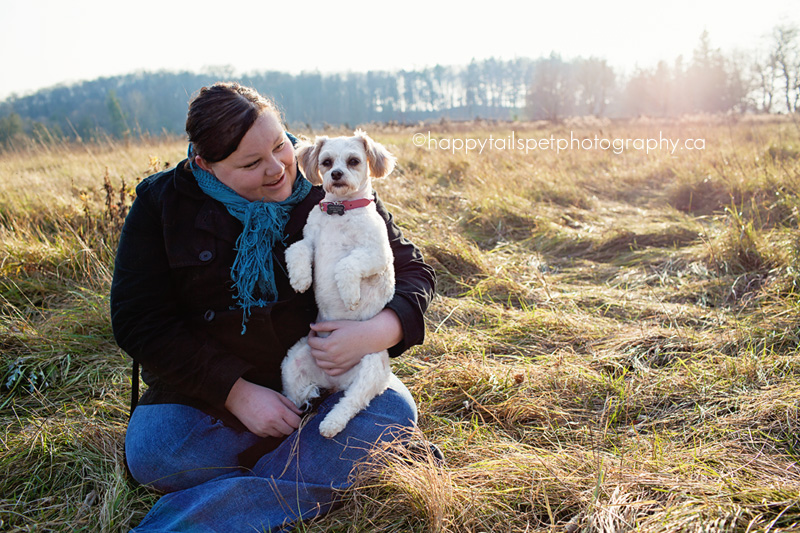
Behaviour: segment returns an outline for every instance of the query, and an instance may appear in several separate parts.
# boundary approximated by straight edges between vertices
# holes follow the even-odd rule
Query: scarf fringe
[[[242,222],[243,230],[237,239],[235,247],[237,254],[231,272],[237,306],[243,310],[242,334],[246,333],[246,324],[251,314],[251,307],[264,307],[277,301],[278,293],[274,278],[273,249],[276,242],[283,241],[283,233],[293,208],[307,196],[312,187],[299,170],[290,197],[281,202],[248,201],[220,181],[210,173],[193,165],[192,170],[199,186],[204,193],[223,204],[230,214]]]

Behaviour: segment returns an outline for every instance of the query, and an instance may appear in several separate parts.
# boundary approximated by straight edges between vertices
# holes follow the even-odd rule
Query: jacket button
[[[199,255],[199,259],[204,262],[206,262],[212,259],[213,258],[213,254],[211,251],[205,250],[206,251],[202,251]]]
[[[210,309],[204,313],[203,317],[207,322],[211,322],[215,317],[215,311],[214,311]]]

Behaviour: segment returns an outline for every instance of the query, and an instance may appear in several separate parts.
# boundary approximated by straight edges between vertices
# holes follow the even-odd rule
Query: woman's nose
[[[272,156],[265,167],[265,172],[267,176],[278,176],[283,173],[285,168],[282,162],[277,158]]]

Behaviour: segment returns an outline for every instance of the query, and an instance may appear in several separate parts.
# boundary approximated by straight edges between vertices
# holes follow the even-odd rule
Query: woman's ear
[[[196,154],[194,161],[201,169],[212,174],[213,175],[214,174],[212,169],[210,165],[200,156]]]

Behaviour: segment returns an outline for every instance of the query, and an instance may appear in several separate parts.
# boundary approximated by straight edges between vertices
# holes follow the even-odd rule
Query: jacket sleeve
[[[376,197],[377,212],[385,219],[391,247],[394,255],[395,280],[395,296],[386,306],[397,314],[403,330],[403,340],[388,350],[391,357],[396,357],[412,346],[423,343],[425,333],[424,314],[432,299],[435,289],[435,274],[433,268],[425,263],[421,253],[417,247],[404,237],[399,227],[394,223],[392,215],[388,212],[382,202]]]
[[[137,189],[137,195],[124,224],[116,257],[113,280],[110,293],[110,307],[113,331],[118,345],[149,372],[157,376],[160,382],[171,391],[201,400],[213,406],[222,407],[232,386],[239,377],[252,368],[250,364],[224,350],[180,317],[175,289],[172,283],[162,224],[161,210],[148,192],[148,184],[146,180]]]

